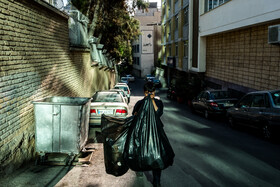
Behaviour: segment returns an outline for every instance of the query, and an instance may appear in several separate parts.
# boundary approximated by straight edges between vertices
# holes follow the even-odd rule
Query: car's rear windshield
[[[213,99],[222,99],[231,98],[231,93],[227,91],[214,91],[210,93],[210,98]]]
[[[125,91],[128,91],[128,88],[124,86],[124,87],[115,86],[115,89],[121,89]]]
[[[273,91],[275,92],[271,92],[272,97],[274,104],[274,105],[279,106],[280,106],[280,91]]]
[[[123,102],[122,99],[121,95],[117,93],[101,92],[100,93],[96,93],[93,97],[92,102]]]

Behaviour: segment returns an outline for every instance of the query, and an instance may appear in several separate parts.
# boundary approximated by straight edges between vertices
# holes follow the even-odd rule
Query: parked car
[[[275,132],[279,132],[280,122],[280,90],[275,90],[271,91],[261,91],[251,92],[242,97],[240,101],[232,108],[228,109],[227,114],[230,126],[234,127],[237,124],[244,125],[253,128],[261,130],[263,134],[264,138],[268,139],[272,137]]]
[[[199,95],[193,99],[191,104],[191,108],[193,111],[203,113],[205,118],[209,118],[212,115],[226,115],[226,113],[227,109],[233,106],[237,103],[238,99],[233,97],[232,98],[231,92],[222,90],[207,90],[199,93]]]
[[[171,86],[168,87],[167,94],[167,98],[169,99],[176,100],[177,96],[177,92],[175,87],[171,85]]]
[[[131,94],[129,86],[124,84],[116,84],[114,87],[114,89],[119,89],[123,90],[128,98],[128,104],[130,101],[130,94]]]
[[[100,126],[101,124],[101,115],[104,114],[116,117],[120,117],[123,118],[127,116],[128,112],[128,106],[125,100],[120,92],[116,91],[111,91],[107,90],[109,91],[99,91],[94,94],[91,100],[89,124],[95,126]]]
[[[147,81],[151,78],[149,77],[155,77],[153,75],[149,74],[147,74],[145,78],[146,82]]]
[[[154,83],[155,87],[161,87],[162,85],[159,79],[158,79],[154,77],[149,77],[148,80],[149,81]]]
[[[124,85],[128,86],[128,84],[126,83],[122,83],[120,82],[115,85]]]
[[[121,77],[120,83],[123,83],[128,84],[129,82],[129,78],[125,77]]]
[[[129,104],[128,99],[128,98],[125,92],[121,89],[110,89],[110,91],[116,91],[121,93],[124,98],[127,104],[128,102]]]
[[[128,77],[129,82],[135,82],[135,77],[130,74],[126,75],[127,79]]]

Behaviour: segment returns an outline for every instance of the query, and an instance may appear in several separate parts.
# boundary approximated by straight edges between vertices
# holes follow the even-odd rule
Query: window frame
[[[189,25],[189,6],[188,6],[184,8],[184,25]]]
[[[208,12],[220,6],[229,1],[231,0],[205,0],[205,12]]]

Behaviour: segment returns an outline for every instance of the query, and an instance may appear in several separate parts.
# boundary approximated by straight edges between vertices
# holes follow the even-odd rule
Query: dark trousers
[[[160,184],[161,172],[161,170],[159,169],[151,171],[153,172],[153,184]]]

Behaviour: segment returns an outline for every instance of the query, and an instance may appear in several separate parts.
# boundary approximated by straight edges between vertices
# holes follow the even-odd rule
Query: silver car
[[[91,102],[90,113],[90,117],[89,124],[92,126],[99,126],[100,128],[101,122],[101,116],[102,114],[109,115],[115,117],[125,118],[128,114],[128,106],[124,98],[120,92],[116,91],[111,91],[107,90],[109,91],[100,91],[95,93],[92,98]]]

